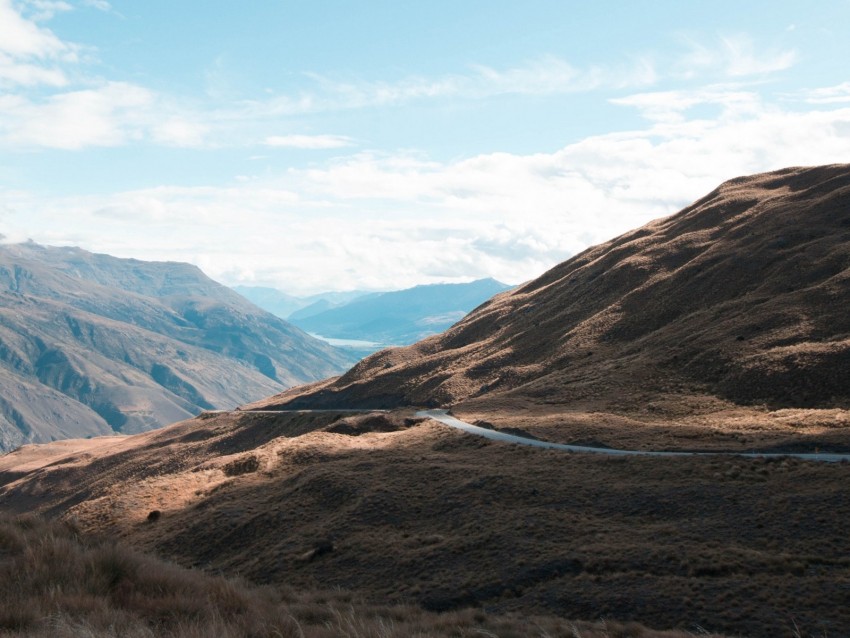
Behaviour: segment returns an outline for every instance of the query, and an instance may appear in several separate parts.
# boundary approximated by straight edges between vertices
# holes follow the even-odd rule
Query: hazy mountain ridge
[[[436,284],[422,285],[403,290],[374,294],[355,299],[341,306],[304,316],[303,311],[294,313],[291,317],[291,321],[305,330],[330,338],[364,340],[378,343],[406,345],[446,329],[461,319],[470,311],[496,294],[511,287],[490,278],[461,284]]]
[[[259,286],[235,285],[232,289],[256,305],[281,318],[289,320],[290,316],[307,316],[319,311],[345,304],[357,298],[374,293],[363,291],[332,291],[305,296],[292,295],[275,288]]]
[[[0,447],[7,448],[26,442],[115,432],[132,432],[165,425],[207,408],[231,406],[263,393],[335,373],[352,359],[245,301],[240,296],[206,277],[198,268],[187,264],[142,262],[92,254],[76,248],[55,248],[24,244],[0,246],[0,366],[4,397],[0,405]]]
[[[791,169],[731,180],[674,216],[659,220],[581,253],[520,288],[495,297],[445,333],[412,346],[380,352],[364,360],[339,379],[291,391],[259,404],[298,407],[337,405],[382,407],[414,404],[481,404],[498,399],[514,404],[569,405],[590,402],[613,405],[640,394],[717,396],[738,403],[764,403],[776,407],[843,407],[850,401],[850,315],[846,311],[850,288],[850,168],[846,165]]]

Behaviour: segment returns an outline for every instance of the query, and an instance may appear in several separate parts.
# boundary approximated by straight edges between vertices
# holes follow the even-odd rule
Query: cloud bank
[[[271,285],[299,294],[332,289],[396,289],[424,283],[494,277],[511,284],[530,279],[576,252],[687,205],[727,178],[786,166],[840,162],[850,158],[850,85],[846,82],[794,91],[771,91],[770,82],[801,59],[797,49],[760,47],[745,33],[708,38],[680,37],[679,55],[637,54],[623,59],[620,65],[576,65],[550,54],[499,67],[477,63],[434,76],[405,75],[383,80],[304,73],[300,90],[230,101],[217,97],[177,97],[126,79],[102,77],[95,73],[97,51],[61,39],[44,25],[52,15],[74,8],[61,0],[0,1],[0,149],[17,157],[62,152],[74,160],[97,148],[155,151],[177,149],[191,159],[235,148],[245,151],[240,173],[213,183],[185,186],[178,177],[155,188],[100,189],[97,194],[62,196],[0,186],[0,229],[8,241],[33,240],[140,258],[191,261],[222,282]],[[537,102],[557,96],[592,97],[596,105],[619,112],[629,124],[612,133],[579,136],[550,152],[488,152],[445,159],[419,149],[371,148],[364,136],[344,131],[347,118],[365,110],[380,129],[383,114],[427,106],[445,112],[461,103],[481,108],[507,97]],[[87,0],[76,4],[113,14],[105,0]],[[269,156],[285,158],[272,167],[263,161]],[[0,165],[0,180],[16,168]]]
[[[721,89],[637,94],[617,101],[624,108],[637,108],[648,115],[646,128],[589,137],[552,153],[527,154],[494,153],[442,163],[415,153],[355,153],[316,167],[291,169],[285,173],[224,187],[165,187],[94,197],[44,199],[21,193],[5,197],[15,211],[8,233],[21,240],[34,228],[42,229],[33,238],[46,243],[78,243],[102,251],[145,258],[190,260],[223,282],[276,285],[298,293],[324,289],[397,288],[424,282],[459,281],[491,275],[512,284],[527,280],[574,253],[655,218],[675,212],[730,177],[789,166],[841,162],[850,157],[850,107],[800,112],[763,103],[756,94]],[[689,110],[706,103],[721,107],[715,118],[690,117]],[[73,232],[56,220],[71,215],[75,220]],[[658,117],[659,110],[677,115]]]

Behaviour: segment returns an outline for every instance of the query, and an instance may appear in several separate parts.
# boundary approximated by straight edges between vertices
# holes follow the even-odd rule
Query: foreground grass
[[[653,631],[636,624],[571,622],[553,617],[530,618],[491,616],[474,609],[437,615],[411,606],[378,606],[362,604],[342,592],[296,592],[279,588],[261,588],[241,580],[185,569],[135,551],[115,542],[86,538],[71,526],[29,516],[0,520],[0,635],[26,637],[116,637],[127,638],[168,637],[193,638],[197,637],[316,638],[335,636],[388,638],[414,636],[495,636],[507,638],[525,636],[585,638],[680,638],[691,634]]]

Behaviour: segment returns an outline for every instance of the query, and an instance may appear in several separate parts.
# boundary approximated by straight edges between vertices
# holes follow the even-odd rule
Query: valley
[[[295,297],[274,289],[258,287],[235,287],[236,290],[265,309],[287,320],[312,335],[361,358],[387,347],[409,345],[424,338],[444,331],[482,303],[511,287],[491,279],[483,279],[461,284],[430,284],[397,291],[379,292],[328,292],[304,298]]]
[[[339,376],[323,378],[224,410],[210,410],[153,432],[26,445],[0,457],[0,513],[8,517],[34,514],[71,523],[87,537],[116,539],[130,548],[199,572],[242,578],[275,591],[336,592],[359,602],[353,609],[418,610],[432,635],[527,635],[528,625],[492,626],[499,620],[540,618],[529,635],[594,636],[603,621],[613,621],[608,636],[717,635],[759,638],[850,635],[850,541],[845,528],[850,515],[850,388],[846,302],[850,294],[850,169],[847,164],[791,169],[730,180],[679,213],[589,249],[516,289],[498,293],[442,334],[370,355]],[[592,448],[596,453],[547,448],[547,444]],[[470,623],[452,615],[472,613]]]

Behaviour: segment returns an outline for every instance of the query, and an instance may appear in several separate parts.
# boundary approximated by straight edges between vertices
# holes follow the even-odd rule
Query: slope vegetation
[[[168,424],[213,407],[229,407],[292,385],[334,375],[352,359],[258,308],[188,264],[143,262],[93,254],[76,248],[54,248],[23,244],[0,246],[0,451],[28,442],[120,432],[136,432]]]
[[[406,414],[284,413],[209,414],[160,430],[134,435],[26,446],[0,458],[0,513],[38,512],[71,520],[83,531],[115,538],[183,565],[301,590],[341,588],[374,603],[406,603],[445,613],[478,606],[489,614],[552,615],[572,619],[636,622],[658,629],[707,630],[756,638],[794,637],[795,623],[808,635],[844,636],[850,634],[850,610],[845,603],[850,577],[850,538],[845,531],[850,508],[844,487],[850,479],[850,465],[732,458],[615,458],[560,453],[485,441]],[[633,633],[611,629],[611,635],[646,635],[632,627]]]
[[[411,606],[370,605],[344,591],[298,590],[287,587],[259,587],[242,579],[221,577],[179,567],[133,550],[123,544],[84,535],[72,525],[51,523],[30,516],[10,519],[0,516],[0,631],[6,637],[59,638],[132,636],[139,638],[336,638],[340,636],[378,636],[382,638],[504,636],[568,636],[572,638],[610,638],[612,630],[623,638],[687,638],[685,632],[655,632],[635,624],[573,622],[553,617],[488,616],[474,609],[439,615]]]

